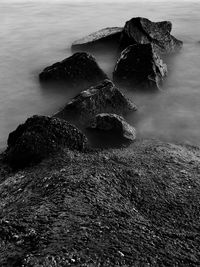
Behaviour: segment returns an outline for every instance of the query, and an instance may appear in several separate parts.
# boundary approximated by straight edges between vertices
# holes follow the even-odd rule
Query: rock
[[[84,124],[91,120],[94,116],[100,113],[115,113],[120,115],[125,114],[129,112],[134,111],[137,109],[135,105],[121,93],[121,92],[111,81],[106,79],[101,83],[91,87],[84,91],[83,91],[75,97],[65,106],[63,110],[62,110],[53,116],[63,118],[67,118],[72,117],[73,120],[78,120]]]
[[[115,114],[107,113],[103,113],[96,115],[94,119],[92,121],[89,127],[89,128],[107,131],[113,131],[121,137],[127,140],[132,141],[136,139],[136,130],[130,125],[125,121],[123,117]]]
[[[153,89],[160,89],[160,85],[163,79],[167,72],[167,67],[160,58],[155,51],[153,44],[138,44],[136,45],[132,45],[127,48],[122,52],[120,57],[114,69],[113,78],[115,82],[134,88]]]
[[[145,18],[139,17],[135,17],[137,18],[132,18],[131,20],[127,21],[122,32],[121,40],[121,44],[120,45],[122,50],[129,46],[129,45],[136,44],[142,44],[153,43],[158,51],[161,53],[166,53],[166,54],[175,52],[181,49],[183,44],[183,42],[179,40],[178,40],[173,36],[170,33],[172,28],[172,24],[170,21],[154,22],[151,21]]]
[[[110,41],[119,42],[121,34],[123,28],[119,27],[109,27],[100,30],[89,35],[74,42],[73,41],[72,48],[72,49],[76,49],[83,48],[90,45],[93,45],[99,42],[104,41]]]
[[[66,121],[55,118],[44,116],[38,116],[36,115],[28,119],[27,119],[25,123],[18,126],[16,130],[10,133],[7,142],[8,146],[5,155],[5,161],[10,163],[13,167],[22,167],[27,165],[30,163],[35,163],[40,161],[51,153],[58,151],[61,147],[66,147],[73,150],[84,150],[87,144],[87,140],[85,136],[74,126],[70,124]]]
[[[137,140],[129,146],[118,149],[104,149],[81,153],[74,151],[64,151],[46,160],[42,164],[17,172],[9,172],[0,183],[0,267],[120,267],[198,267],[200,262],[200,230],[200,147],[187,145],[173,144],[156,140]],[[182,175],[183,169],[186,174]],[[4,166],[0,165],[0,169]]]
[[[91,55],[87,53],[83,52],[78,52],[60,62],[58,62],[46,68],[39,74],[40,80],[65,80],[70,83],[75,85],[79,84],[83,85],[88,86],[103,80],[107,78],[107,75],[101,69],[98,65],[94,57]]]

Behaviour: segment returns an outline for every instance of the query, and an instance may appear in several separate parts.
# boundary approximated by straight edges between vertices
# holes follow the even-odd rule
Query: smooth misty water
[[[127,119],[136,127],[139,137],[153,137],[171,141],[187,141],[200,144],[200,42],[200,18],[199,14],[200,3],[172,3],[168,2],[146,3],[125,3],[127,2],[109,4],[101,3],[96,4],[90,3],[71,4],[62,2],[46,2],[6,3],[0,2],[0,38],[1,42],[0,49],[0,141],[1,147],[5,145],[8,133],[29,116],[35,114],[51,115],[78,92],[67,89],[63,86],[52,86],[48,88],[41,85],[38,80],[38,73],[46,66],[71,55],[70,45],[72,41],[98,29],[108,26],[123,26],[125,21],[135,16],[143,16],[155,21],[164,20],[171,20],[173,24],[173,34],[178,38],[184,41],[184,48],[177,56],[168,60],[169,75],[165,83],[163,92],[156,94],[137,94],[131,91],[126,92],[136,103],[140,110]],[[95,54],[100,65],[105,71],[111,74],[113,69],[113,58],[111,54],[105,52]]]

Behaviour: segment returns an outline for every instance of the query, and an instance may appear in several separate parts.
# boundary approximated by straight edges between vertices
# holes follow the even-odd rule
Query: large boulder
[[[85,37],[75,41],[72,45],[72,49],[81,49],[89,46],[94,45],[100,42],[104,42],[111,41],[119,43],[118,42],[120,41],[121,33],[123,29],[124,28],[118,27],[107,27],[91,34]]]
[[[52,80],[64,80],[72,84],[76,85],[80,84],[83,85],[88,86],[103,80],[107,78],[107,76],[103,71],[98,65],[94,57],[91,55],[85,52],[78,52],[60,62],[58,62],[46,68],[41,72],[39,76],[41,81]]]
[[[57,118],[53,118],[45,116],[38,116],[36,115],[27,119],[25,123],[18,126],[16,130],[10,133],[8,139],[7,144],[8,146],[5,152],[5,160],[13,166],[16,167],[22,167],[27,165],[31,163],[35,163],[40,161],[51,153],[58,151],[61,147],[66,147],[73,150],[78,150],[82,151],[86,148],[87,140],[85,136],[74,126],[63,120]]]
[[[69,158],[69,154],[64,152],[51,159],[47,160],[42,166],[30,168],[22,172],[8,173],[0,181],[0,267],[7,267],[166,267],[200,267],[200,147],[187,144],[173,144],[155,140],[138,140],[128,147],[121,149],[102,150],[81,154],[72,151]],[[0,163],[0,169],[4,168]]]
[[[167,66],[163,62],[155,51],[153,44],[138,44],[136,45],[131,45],[122,52],[120,57],[114,69],[113,78],[116,83],[125,85],[134,89],[143,89],[147,90],[152,89],[159,89],[164,77],[167,73]]]
[[[64,109],[54,115],[54,116],[66,119],[79,120],[79,122],[84,124],[91,120],[94,116],[100,113],[114,113],[122,115],[137,109],[134,103],[133,103],[128,99],[125,96],[111,81],[106,79],[101,83],[91,87],[87,90],[83,91],[75,97],[64,107]]]
[[[166,54],[175,52],[181,49],[183,44],[182,41],[179,40],[170,34],[172,27],[172,23],[169,21],[153,22],[145,18],[139,17],[135,17],[137,18],[132,18],[131,20],[127,21],[122,32],[121,39],[121,45],[120,45],[122,50],[129,46],[129,45],[136,44],[142,44],[153,43],[158,51],[163,54],[163,53],[167,53]]]
[[[123,117],[115,114],[107,113],[102,113],[97,115],[96,115],[94,119],[92,120],[90,125],[89,128],[94,129],[106,131],[111,131],[118,135],[122,138],[128,141],[134,141],[136,138],[136,131],[134,127],[133,127],[125,121]]]

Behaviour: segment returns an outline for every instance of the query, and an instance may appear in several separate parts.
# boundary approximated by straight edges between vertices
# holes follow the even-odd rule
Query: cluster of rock
[[[125,26],[123,28],[119,27],[113,27],[102,29],[76,41],[72,45],[72,49],[80,49],[90,45],[95,45],[99,42],[105,42],[111,39],[119,43],[119,47],[121,51],[128,47],[129,45],[138,44],[146,44],[151,43],[155,45],[158,53],[165,54],[174,53],[182,48],[183,43],[170,34],[172,29],[172,23],[169,21],[153,22],[145,18],[140,17],[136,17],[126,22]]]
[[[46,68],[39,74],[40,81],[63,80],[73,86],[81,86],[83,91],[76,96],[60,111],[55,114],[52,118],[43,116],[35,116],[27,120],[24,124],[19,126],[14,132],[9,135],[8,142],[8,147],[5,153],[5,159],[12,165],[17,166],[26,165],[33,162],[38,161],[64,146],[70,149],[75,149],[84,150],[87,144],[87,138],[74,126],[68,123],[66,120],[81,124],[81,127],[114,132],[120,134],[125,140],[133,141],[136,137],[136,132],[134,128],[126,122],[123,116],[130,112],[137,110],[136,105],[132,102],[120,91],[99,66],[94,57],[86,52],[76,52],[71,56]],[[162,54],[168,54],[178,51],[182,46],[182,42],[178,40],[170,34],[173,25],[169,21],[153,22],[145,18],[136,17],[125,23],[124,28],[115,27],[103,29],[73,43],[71,49],[82,49],[88,46],[94,46],[100,42],[114,41],[118,46],[120,54],[113,72],[113,80],[118,86],[123,85],[127,86],[134,90],[139,89],[147,90],[160,89],[163,80],[167,73],[167,66],[163,62],[161,58]]]
[[[155,45],[157,51],[162,54],[166,54],[173,53],[181,49],[183,44],[182,42],[174,37],[170,33],[172,29],[172,23],[169,21],[153,22],[145,18],[140,17],[136,17],[126,22],[122,32],[120,45],[121,49],[124,49],[130,45],[135,44],[146,44],[150,43]]]
[[[86,90],[83,91],[76,96],[68,103],[66,105],[63,109],[53,116],[58,117],[64,119],[68,118],[70,120],[75,120],[84,126],[88,125],[91,119],[98,114],[103,112],[109,113],[113,113],[121,115],[125,115],[132,111],[136,111],[137,109],[136,105],[131,101],[116,87],[112,81],[107,79],[96,85],[90,87]]]
[[[119,85],[124,84],[122,85],[130,86],[132,90],[141,89],[160,89],[163,79],[167,73],[167,67],[161,58],[163,54],[167,55],[179,51],[181,48],[183,43],[172,35],[171,36],[172,25],[170,21],[154,22],[142,17],[136,17],[126,22],[124,28],[116,27],[106,28],[91,34],[79,40],[75,41],[72,45],[72,50],[83,49],[96,45],[100,42],[107,42],[114,41],[118,46],[120,54],[113,72],[113,80]],[[40,76],[40,80],[48,80],[52,79],[56,80],[60,79],[64,79],[73,84],[84,83],[86,87],[100,81],[107,76],[100,68],[95,60],[89,53],[79,52],[64,60],[44,69]]]

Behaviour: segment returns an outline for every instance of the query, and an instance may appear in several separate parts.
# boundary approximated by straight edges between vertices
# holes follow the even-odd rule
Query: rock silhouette
[[[149,43],[150,44],[143,44],[131,45],[124,50],[118,60],[114,70],[113,75],[114,82],[121,85],[125,85],[130,87],[133,89],[141,89],[141,88],[146,90],[159,89],[162,82],[167,73],[167,67],[156,52],[153,45]]]
[[[56,152],[61,148],[66,147],[70,149],[83,150],[86,148],[87,142],[87,138],[74,126],[63,120],[57,118],[53,118],[45,116],[34,116],[27,119],[25,123],[18,126],[16,130],[10,133],[7,141],[8,147],[5,153],[5,161],[10,164],[14,167],[23,167],[31,163],[39,162],[50,154]]]
[[[140,17],[136,17],[131,19],[132,20],[127,21],[122,32],[121,38],[121,42],[120,46],[122,50],[133,44],[144,44],[151,43],[155,45],[157,51],[163,54],[168,54],[173,53],[181,49],[183,44],[182,42],[174,37],[170,33],[172,29],[172,23],[169,21],[153,22],[145,18]]]
[[[74,41],[72,45],[72,49],[81,49],[89,46],[98,44],[99,42],[103,42],[112,41],[117,43],[120,41],[121,33],[123,28],[119,27],[109,27],[102,29],[87,36],[78,40]]]
[[[64,107],[65,108],[54,115],[54,116],[62,118],[67,118],[71,116],[73,119],[77,119],[81,123],[85,125],[96,115],[103,112],[121,114],[119,115],[125,114],[129,112],[134,111],[137,109],[134,103],[133,103],[123,95],[119,89],[109,80],[104,80],[103,82],[91,87],[84,91],[83,91],[75,97]]]
[[[90,125],[89,128],[99,130],[107,131],[111,131],[120,136],[120,137],[126,139],[124,140],[132,141],[136,139],[136,130],[131,125],[127,123],[123,117],[115,114],[107,113],[102,113],[97,115],[96,115],[94,119],[92,120]]]
[[[64,80],[74,85],[81,85],[88,86],[103,80],[107,78],[107,76],[103,71],[98,65],[94,57],[91,55],[85,52],[78,52],[60,62],[58,62],[46,68],[42,71],[39,76],[41,81],[54,80]]]

